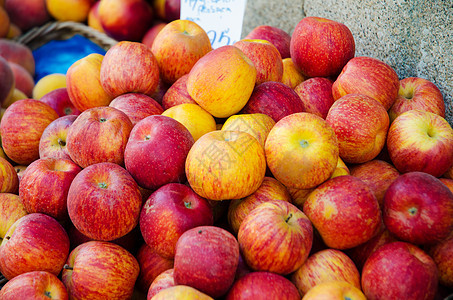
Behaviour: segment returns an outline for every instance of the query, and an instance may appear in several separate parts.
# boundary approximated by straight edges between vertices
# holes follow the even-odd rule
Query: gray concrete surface
[[[305,16],[315,16],[324,17],[344,23],[352,30],[356,43],[356,56],[364,55],[380,59],[392,66],[396,71],[400,79],[413,76],[425,78],[436,84],[442,92],[446,106],[446,119],[453,125],[453,0],[365,0],[361,1],[349,0],[288,0],[280,1],[258,0],[248,0],[245,15],[243,34],[247,33],[256,26],[265,24],[279,27],[291,34],[296,24]]]

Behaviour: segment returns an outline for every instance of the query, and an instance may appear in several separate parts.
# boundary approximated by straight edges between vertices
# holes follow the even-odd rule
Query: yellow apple
[[[252,114],[239,114],[230,116],[225,122],[220,130],[229,130],[234,131],[236,130],[249,133],[259,141],[263,148],[267,137],[270,131],[275,124],[275,121],[269,116],[265,114],[259,113]]]
[[[365,300],[367,299],[361,290],[351,284],[344,281],[329,281],[317,285],[310,289],[304,296],[301,300],[323,300],[327,299],[332,300],[342,300],[346,299],[355,300]]]
[[[66,76],[65,74],[57,73],[53,73],[45,76],[38,80],[35,85],[32,91],[32,98],[38,100],[43,96],[49,92],[59,88],[63,88],[66,87]]]

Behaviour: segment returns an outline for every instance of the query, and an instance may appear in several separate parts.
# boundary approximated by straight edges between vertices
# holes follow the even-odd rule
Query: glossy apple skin
[[[189,229],[199,226],[213,226],[213,212],[208,201],[195,193],[189,186],[178,183],[170,183],[161,187],[151,194],[142,208],[139,222],[142,235],[146,243],[155,251],[160,255],[166,258],[173,259],[175,254],[176,244],[180,236]]]
[[[73,123],[77,117],[76,115],[69,115],[60,117],[50,123],[43,132],[40,139],[39,146],[39,158],[60,158],[71,159],[66,146],[67,132],[69,128]]]
[[[332,281],[344,281],[349,283],[361,290],[360,281],[360,274],[354,262],[342,251],[335,249],[324,249],[309,256],[305,263],[291,275],[291,280],[302,295],[306,294],[311,288],[323,282]]]
[[[2,147],[8,157],[16,163],[26,165],[39,158],[39,142],[42,134],[46,127],[53,121],[58,118],[58,114],[48,105],[38,100],[30,99],[23,99],[15,102],[7,108],[0,122],[0,132],[2,139]]]
[[[230,116],[223,124],[221,130],[237,130],[245,132],[250,134],[256,138],[260,143],[264,147],[267,137],[270,131],[276,122],[269,116],[265,114],[257,113],[252,114],[239,114]]]
[[[212,50],[211,42],[205,30],[193,21],[177,19],[167,24],[157,35],[153,42],[151,49],[159,65],[161,79],[168,84],[172,84],[183,75],[188,74],[194,65],[199,59]]]
[[[239,227],[238,236],[238,240],[241,252],[245,261],[252,270],[273,272],[278,274],[285,275],[289,274],[297,270],[307,259],[313,243],[313,227],[310,221],[304,213],[295,206],[287,202],[279,200],[275,200],[260,204],[247,215]]]
[[[243,108],[249,99],[255,86],[257,71],[252,61],[238,48],[231,45],[227,45],[214,49],[198,60],[189,73],[187,81],[187,90],[190,96],[202,107],[215,117],[220,118],[225,118],[237,113]]]
[[[427,111],[437,114],[444,118],[445,118],[445,104],[443,96],[438,87],[430,81],[423,78],[415,77],[408,77],[400,80],[400,85],[397,98],[389,111],[389,115],[391,122],[402,113],[409,110],[416,109]]]
[[[81,112],[93,107],[106,106],[112,101],[113,97],[105,91],[100,82],[100,71],[104,56],[97,53],[93,53],[82,58],[73,63],[68,69],[66,73],[66,87],[70,101],[77,110]]]
[[[270,116],[276,122],[277,122],[284,117],[294,113],[297,113],[306,111],[304,104],[296,92],[285,84],[273,81],[270,81],[257,85],[254,89],[247,103],[241,111],[241,113],[245,114],[262,113]]]
[[[159,81],[159,68],[158,63],[150,48],[143,44],[136,42],[122,41],[110,48],[106,53],[102,62],[100,70],[100,81],[103,88],[111,97],[116,97],[122,94],[133,92],[138,93],[142,93],[152,97],[158,87]]]
[[[4,58],[6,61],[15,63],[20,65],[26,69],[33,77],[35,73],[35,61],[31,49],[23,44],[10,39],[0,39],[0,56]]]
[[[46,23],[51,18],[47,10],[45,0],[5,0],[5,9],[9,16],[11,22],[18,26],[24,32],[36,26],[40,26]]]
[[[139,121],[150,115],[157,115],[162,114],[163,110],[162,106],[156,101],[152,98],[144,94],[138,93],[128,93],[119,96],[115,98],[110,102],[109,106],[117,109],[123,112],[128,116],[134,126],[138,121]]]
[[[276,179],[289,188],[308,189],[315,187],[327,180],[332,174],[336,167],[338,162],[339,152],[338,141],[332,128],[325,120],[320,117],[310,113],[303,112],[293,114],[285,117],[276,123],[269,133],[265,145],[265,152],[268,167]],[[299,168],[302,164],[305,168]]]
[[[266,40],[273,44],[278,50],[283,60],[290,57],[290,48],[291,36],[285,31],[277,27],[268,25],[259,25],[251,30],[243,39],[259,39]]]
[[[298,85],[305,80],[304,76],[302,74],[297,68],[294,64],[291,58],[289,57],[290,58],[286,58],[282,59],[283,67],[283,74],[281,82],[293,89]]]
[[[140,267],[140,272],[136,284],[137,288],[141,290],[142,292],[147,293],[151,285],[156,278],[162,273],[167,270],[172,269],[174,264],[173,259],[165,258],[160,255],[152,248],[145,243],[143,243],[135,256],[138,262]]]
[[[177,105],[187,103],[197,104],[189,94],[187,90],[187,86],[188,74],[182,76],[171,85],[168,89],[163,96],[162,101],[162,105],[165,110]]]
[[[109,162],[124,166],[124,153],[133,125],[128,116],[123,112],[115,108],[107,106],[101,106],[86,110],[79,115],[72,125],[68,128],[66,142],[67,151],[73,161],[83,168],[95,164],[103,162]]]
[[[32,213],[24,216],[17,220],[8,230],[0,246],[0,272],[9,280],[21,274],[32,271],[47,271],[57,276],[61,271],[69,253],[70,242],[67,234],[64,228],[52,217],[39,213]]]
[[[4,300],[27,299],[53,299],[68,300],[68,294],[64,285],[60,279],[55,275],[46,271],[32,271],[30,272],[24,273],[15,277],[4,285],[0,291],[0,298]]]
[[[17,194],[19,186],[19,179],[17,175],[16,171],[13,165],[6,159],[2,157],[0,157],[0,193],[10,193]]]
[[[448,237],[439,242],[429,246],[425,248],[427,252],[433,259],[436,264],[439,273],[439,280],[440,284],[444,286],[449,288],[453,288],[453,232],[451,232]]]
[[[251,272],[235,282],[226,296],[225,300],[254,299],[258,299],[264,295],[265,295],[266,299],[271,299],[300,300],[300,296],[298,290],[291,281],[281,275],[269,272]]]
[[[174,280],[174,269],[172,268],[165,271],[164,271],[157,276],[151,284],[147,293],[147,300],[151,300],[153,296],[160,292],[162,290],[176,285],[176,284]]]
[[[384,195],[388,188],[393,182],[400,174],[396,168],[391,164],[385,161],[377,159],[372,160],[361,164],[352,165],[350,168],[350,175],[358,178],[364,182],[370,187],[379,203],[381,208],[383,204]]]
[[[139,273],[139,265],[135,257],[126,250],[120,246],[109,242],[99,241],[90,241],[80,245],[71,251],[65,265],[61,277],[71,299],[131,299],[135,283]]]
[[[98,14],[101,25],[105,33],[116,40],[121,41],[141,41],[141,40],[146,32],[151,26],[154,19],[154,12],[150,4],[148,1],[142,0],[103,0],[99,5],[98,10]]]
[[[194,142],[193,138],[189,131],[180,123],[172,118],[160,115],[153,115],[145,118],[137,123],[132,130],[124,152],[126,168],[134,178],[139,185],[148,189],[154,190],[168,183],[185,181],[185,174],[184,169],[186,157]]]
[[[383,245],[376,250],[367,260],[363,268],[361,281],[362,285],[362,290],[368,299],[434,299],[437,290],[438,282],[438,278],[436,265],[432,258],[415,245],[409,243],[397,241]]]
[[[418,245],[438,242],[446,238],[453,229],[453,193],[438,179],[433,176],[423,172],[409,172],[398,177],[390,186],[385,194],[383,209],[383,219],[386,226],[391,233],[401,240]]]
[[[266,176],[258,189],[253,193],[245,198],[233,200],[230,201],[228,209],[228,221],[234,233],[237,234],[241,223],[250,212],[260,204],[266,202],[274,200],[279,200],[288,202],[292,202],[291,196],[286,187],[273,177],[268,177]]]
[[[270,81],[281,82],[283,74],[283,64],[281,55],[277,48],[269,41],[260,39],[242,39],[232,44],[241,50],[253,63],[257,71],[255,84],[258,85],[264,82]]]
[[[453,129],[445,119],[438,115],[430,112],[415,110],[411,110],[402,114],[395,119],[390,126],[387,136],[387,147],[389,156],[394,166],[402,173],[418,171],[424,172],[440,178],[453,164],[453,133]]]
[[[315,114],[325,119],[330,108],[335,101],[333,97],[332,90],[333,81],[327,78],[321,77],[313,77],[315,78],[310,78],[302,82],[295,87],[294,90],[299,96],[304,105],[305,111]]]
[[[69,189],[67,200],[67,204],[69,216],[75,227],[82,233],[88,237],[97,240],[111,241],[123,236],[130,232],[138,224],[142,200],[140,192],[137,184],[129,173],[123,168],[116,164],[105,162],[92,165],[85,168],[76,175]]]
[[[398,95],[399,85],[399,79],[395,70],[389,65],[382,61],[371,57],[362,56],[352,58],[344,67],[336,79],[333,84],[332,90],[335,101],[336,100],[348,94],[356,93],[365,95],[373,98],[382,104],[386,111],[389,110],[395,101]]]
[[[388,113],[380,103],[372,98],[361,94],[348,94],[335,101],[329,110],[326,119],[327,123],[333,128],[337,137],[339,144],[339,156],[347,163],[363,163],[374,159],[382,150],[386,142],[387,133],[389,126],[389,120]]]
[[[16,221],[27,214],[27,212],[18,195],[10,193],[0,193],[0,244],[5,236],[9,228]]]
[[[349,60],[353,58],[355,54],[355,43],[353,35],[347,26],[341,23],[328,19],[316,17],[304,17],[296,26],[291,36],[290,47],[290,51],[291,57],[296,65],[306,77],[328,77],[338,75]]]
[[[193,190],[202,197],[212,200],[216,200],[239,199],[248,196],[257,190],[261,184],[265,175],[266,167],[264,150],[256,138],[245,132],[216,130],[206,133],[196,141],[190,150],[185,163],[185,171],[188,182]]]
[[[361,180],[349,175],[345,175],[330,179],[315,189],[308,197],[303,206],[303,210],[320,234],[324,242],[328,247],[342,250],[354,247],[366,242],[373,237],[381,223],[381,212],[376,198],[370,188]]]
[[[35,83],[33,78],[31,74],[21,65],[13,62],[8,62],[9,65],[12,71],[15,78],[14,81],[14,86],[21,91],[28,97],[31,98],[32,96],[32,91]]]
[[[63,223],[69,220],[67,210],[67,197],[69,188],[75,176],[82,170],[79,166],[69,159],[49,158],[45,158],[34,161],[29,165],[20,182],[19,191],[19,195],[28,213],[43,213],[48,215]]]
[[[0,103],[2,104],[8,102],[10,98],[11,98],[15,88],[15,77],[13,72],[9,64],[4,58],[0,56],[0,73],[1,77],[0,86]]]
[[[51,107],[57,112],[60,117],[68,115],[80,115],[81,111],[77,109],[71,101],[68,93],[67,88],[58,88],[42,96],[39,100],[47,104]]]
[[[199,226],[188,230],[182,234],[177,243],[176,248],[174,264],[174,277],[175,283],[190,286],[214,298],[225,295],[233,283],[235,278],[235,274],[239,259],[239,245],[235,237],[230,233],[224,229],[214,226]]]

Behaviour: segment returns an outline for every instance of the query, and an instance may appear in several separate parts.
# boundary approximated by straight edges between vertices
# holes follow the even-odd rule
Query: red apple
[[[332,91],[332,87],[333,83],[330,79],[322,77],[315,77],[306,80],[297,85],[294,90],[299,96],[303,103],[306,112],[309,112],[317,115],[325,119],[330,108],[334,102]]]
[[[5,236],[8,230],[11,226],[13,224],[19,219],[27,214],[24,206],[21,201],[19,196],[17,194],[7,193],[0,193],[0,244]]]
[[[16,88],[23,92],[26,96],[30,98],[32,97],[32,93],[35,83],[33,78],[29,71],[27,70],[21,65],[17,63],[12,62],[8,62],[9,65],[13,73],[15,80],[14,79],[15,84],[15,88]]]
[[[60,117],[68,115],[78,115],[82,112],[76,108],[70,99],[69,94],[67,88],[58,88],[53,90],[42,96],[39,100],[47,104],[55,110]]]
[[[281,82],[283,74],[283,67],[282,58],[277,48],[269,41],[258,39],[243,39],[234,43],[233,46],[237,47],[252,61],[257,71],[255,84],[258,85],[262,83],[270,81]]]
[[[161,105],[151,97],[144,94],[138,93],[128,93],[119,96],[113,99],[109,106],[117,109],[123,112],[128,116],[132,123],[134,125],[146,117],[152,115],[160,115],[164,111]]]
[[[101,84],[100,77],[100,72],[104,56],[97,53],[92,53],[74,62],[67,70],[65,79],[68,94],[71,102],[79,111],[83,111],[92,108],[100,106],[107,106],[112,101],[113,97],[106,92]]]
[[[46,271],[32,271],[30,272],[24,273],[15,277],[3,286],[0,291],[0,299],[6,300],[29,299],[41,299],[68,300],[68,294],[62,281],[55,275]]]
[[[272,43],[278,50],[283,60],[290,57],[290,48],[291,36],[285,31],[277,27],[268,25],[259,25],[251,30],[243,39],[257,39],[266,40]]]
[[[238,241],[242,255],[248,266],[257,271],[267,271],[283,275],[289,274],[297,270],[307,259],[312,246],[313,238],[313,228],[311,222],[304,213],[295,206],[287,202],[279,200],[273,200],[259,205],[248,214],[240,225],[238,233]]]
[[[140,272],[136,284],[137,288],[143,292],[147,294],[151,285],[158,276],[162,273],[167,270],[172,269],[174,264],[173,259],[165,258],[160,255],[149,246],[145,242],[139,249],[135,257],[137,260],[140,267]]]
[[[180,14],[181,0],[153,0],[152,2],[157,16],[161,19],[167,22],[170,22],[180,18]]]
[[[0,104],[7,103],[12,96],[15,88],[15,78],[14,74],[10,65],[4,58],[0,56]]]
[[[315,227],[328,247],[342,250],[355,247],[370,240],[375,234],[381,223],[381,212],[376,198],[370,188],[363,182],[359,179],[349,175],[345,175],[330,179],[316,188],[308,197],[303,206],[303,210]]]
[[[398,95],[399,85],[399,79],[397,73],[391,66],[380,60],[370,57],[363,56],[353,58],[346,64],[336,79],[333,84],[332,90],[335,101],[336,100],[348,94],[356,93],[365,95],[373,98],[382,104],[386,111],[389,110],[395,101]]]
[[[98,9],[98,14],[100,22],[105,33],[111,37],[119,41],[141,41],[146,31],[151,27],[154,16],[153,10],[149,2],[145,0],[104,0],[100,2]]]
[[[389,187],[384,197],[383,214],[383,220],[388,230],[399,239],[405,241],[418,245],[438,242],[446,238],[453,229],[453,194],[440,180],[429,174],[421,172],[410,172],[399,176]]]
[[[67,150],[72,160],[83,168],[93,164],[104,162],[112,162],[120,165],[124,165],[124,153],[129,136],[133,126],[128,116],[123,112],[115,108],[106,106],[102,106],[88,109],[82,112],[68,129],[66,144]]]
[[[67,201],[68,191],[73,179],[82,170],[79,166],[70,160],[58,158],[43,158],[34,161],[29,165],[20,182],[19,191],[20,198],[28,213],[43,213],[48,215],[63,223],[68,222]]]
[[[301,113],[295,113],[285,117],[276,123],[269,133],[265,145],[265,151],[267,164],[274,177],[288,188],[305,189],[310,189],[315,187],[322,183],[331,177],[338,163],[338,155],[339,151],[337,138],[332,128],[325,120],[320,117],[310,113],[303,112]]]
[[[62,273],[62,280],[68,292],[70,299],[131,299],[135,283],[139,273],[139,265],[135,257],[126,250],[120,246],[109,242],[97,241],[90,241],[76,247],[69,255]]]
[[[165,271],[164,271],[157,276],[155,278],[151,284],[148,291],[147,296],[147,300],[151,300],[154,296],[162,290],[176,285],[175,281],[174,280],[174,269],[172,268]]]
[[[189,186],[178,183],[168,183],[153,192],[144,205],[141,211],[139,223],[142,235],[146,243],[158,254],[166,258],[172,259],[175,254],[176,244],[180,236],[189,229],[199,226],[208,226],[213,225],[213,213],[209,202],[195,193]]]
[[[321,283],[331,281],[344,281],[349,283],[361,290],[360,281],[360,274],[354,262],[343,252],[339,250],[329,248],[317,252],[309,256],[305,263],[291,275],[291,280],[298,289],[301,295],[305,295],[313,287]]]
[[[274,200],[280,200],[288,202],[292,202],[290,193],[284,185],[274,178],[266,176],[258,189],[253,193],[245,198],[233,200],[230,201],[228,209],[228,222],[235,234],[237,234],[241,223],[250,212],[260,204],[266,202]]]
[[[155,20],[155,22],[147,31],[143,37],[141,42],[146,45],[150,48],[152,48],[152,45],[157,35],[167,24],[167,23],[160,20]]]
[[[58,114],[48,105],[38,100],[30,99],[23,99],[15,102],[7,108],[0,122],[0,132],[2,140],[2,147],[8,157],[18,164],[28,165],[33,161],[39,158],[39,144],[41,136],[46,127],[53,121],[58,118]]]
[[[443,96],[438,87],[430,81],[423,78],[415,77],[409,77],[401,80],[397,98],[389,111],[389,116],[391,121],[404,112],[409,110],[416,109],[427,111],[437,114],[445,118],[445,105]]]
[[[5,9],[9,16],[11,22],[18,26],[21,30],[25,32],[33,27],[41,26],[50,20],[50,16],[47,9],[45,0],[5,0]]]
[[[76,228],[82,233],[88,237],[97,240],[111,241],[127,234],[138,224],[142,201],[140,192],[138,186],[129,173],[123,168],[116,164],[106,162],[91,165],[79,172],[73,180],[68,192],[67,201],[67,206],[70,219]]]
[[[0,56],[9,62],[12,62],[20,65],[26,69],[33,77],[35,73],[35,60],[31,49],[27,46],[14,40],[2,38],[0,40]],[[37,3],[42,0],[38,0]]]
[[[382,208],[384,196],[388,188],[393,182],[400,174],[393,165],[389,163],[382,160],[375,159],[361,164],[352,165],[350,168],[350,175],[358,178],[364,182],[370,187],[376,198],[381,208]]]
[[[296,26],[292,34],[290,44],[290,54],[295,64],[302,72],[306,77],[328,77],[338,75],[349,60],[353,58],[355,54],[355,43],[353,35],[347,26],[338,22],[324,18],[308,16],[302,19]]]
[[[67,131],[76,119],[78,117],[75,115],[65,115],[67,116],[60,117],[50,123],[43,132],[40,139],[39,146],[39,158],[56,158],[71,159],[66,146]]]
[[[431,256],[436,264],[439,273],[439,280],[440,284],[444,286],[449,288],[453,288],[453,230],[449,235],[449,236],[441,241],[427,247],[426,248],[427,253]]]
[[[213,50],[208,53],[198,60],[189,73],[187,81],[187,90],[190,96],[203,108],[215,117],[220,118],[225,118],[237,113],[243,108],[249,99],[255,86],[257,71],[252,61],[238,48],[231,45],[226,45]]]
[[[182,182],[186,179],[184,170],[186,158],[194,142],[193,138],[187,128],[177,121],[169,117],[158,115],[153,115],[145,118],[137,123],[132,130],[124,152],[125,162],[126,168],[141,187],[154,190],[168,183],[175,182]]]
[[[198,226],[184,232],[179,239],[176,246],[174,265],[174,281],[179,285],[187,285],[196,289],[214,298],[225,295],[234,282],[236,269],[238,265],[239,255],[239,246],[235,237],[230,233],[220,227],[210,226]]]
[[[67,234],[63,227],[52,217],[39,213],[32,213],[24,216],[17,220],[8,230],[0,246],[0,272],[9,280],[21,274],[32,271],[47,271],[57,276],[61,271],[68,255],[70,242]]]
[[[199,59],[212,50],[211,42],[205,30],[193,21],[177,19],[167,24],[157,35],[152,45],[151,50],[158,63],[160,72],[161,79],[166,83],[171,85],[182,76],[189,73],[193,66]]]
[[[270,300],[300,300],[300,296],[298,291],[294,284],[289,280],[281,275],[269,272],[251,272],[235,282],[226,296],[225,300],[259,299],[263,297]]]
[[[19,179],[17,175],[16,171],[13,165],[6,159],[2,157],[0,157],[0,193],[12,193],[17,194],[19,186]]]
[[[276,122],[288,115],[305,111],[305,107],[298,94],[292,89],[283,83],[277,82],[269,81],[258,85],[254,89],[247,103],[242,110],[241,113],[249,114],[256,113],[262,113],[270,116]]]
[[[389,118],[386,109],[377,101],[370,97],[360,94],[348,94],[335,101],[329,110],[325,120],[333,129],[337,137],[339,144],[339,154],[342,160],[347,163],[363,163],[371,160],[377,157],[384,147],[389,126]]]
[[[419,248],[409,243],[403,242],[392,242],[379,247],[368,259],[363,268],[361,281],[363,291],[367,299],[434,299],[438,284],[438,278],[436,265],[432,258]]]
[[[165,111],[171,107],[181,104],[188,103],[197,104],[189,94],[187,90],[187,86],[188,74],[182,76],[171,85],[165,93],[162,100],[162,105]]]
[[[397,117],[392,123],[388,131],[387,142],[387,147],[389,156],[394,166],[402,173],[418,171],[425,172],[437,177],[442,176],[453,164],[453,129],[445,119],[438,115],[430,112],[416,110],[412,110],[404,113]]]
[[[158,63],[150,48],[143,44],[135,42],[123,41],[113,46],[107,51],[101,64],[100,73],[100,82],[104,90],[114,98],[122,94],[133,92],[146,94],[152,97],[158,86],[159,82],[159,68]]]

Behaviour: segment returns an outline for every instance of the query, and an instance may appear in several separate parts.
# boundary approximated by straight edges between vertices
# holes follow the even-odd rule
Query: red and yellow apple
[[[27,214],[27,212],[18,195],[16,194],[8,193],[2,192],[4,193],[0,193],[0,244],[5,236],[8,230],[11,226],[13,224],[19,219]]]
[[[171,85],[167,90],[163,96],[162,101],[162,105],[165,110],[177,105],[187,103],[197,104],[189,94],[187,90],[187,86],[188,74],[182,76]]]
[[[6,159],[2,157],[0,157],[0,193],[10,193],[17,194],[19,186],[19,180],[15,169],[13,165]]]
[[[73,123],[77,117],[76,115],[69,115],[60,117],[50,123],[43,132],[40,139],[39,146],[39,158],[58,158],[71,159],[69,154],[67,150],[66,144],[67,132],[69,128]]]
[[[278,50],[282,58],[283,59],[290,58],[290,48],[291,36],[284,30],[274,26],[266,25],[259,25],[252,29],[243,39],[259,39],[268,41],[274,45]]]
[[[333,83],[330,79],[322,77],[314,77],[306,80],[294,87],[294,91],[298,94],[304,105],[305,111],[315,114],[325,119],[326,119],[328,111],[335,101],[333,97],[332,91],[332,87]]]
[[[223,124],[221,130],[234,131],[240,131],[248,133],[257,139],[264,148],[265,142],[270,131],[275,124],[275,121],[269,116],[265,114],[257,113],[251,114],[238,114],[230,116]]]
[[[345,299],[356,300],[366,300],[367,298],[360,289],[349,283],[344,281],[327,281],[329,282],[324,282],[317,285],[312,288],[304,295],[303,300],[321,300],[325,299],[334,300],[341,300]]]
[[[132,123],[134,125],[146,117],[152,115],[158,115],[162,114],[164,110],[160,104],[155,100],[149,96],[139,93],[127,93],[116,97],[110,102],[109,106],[117,109],[123,112],[128,116]]]
[[[286,85],[293,89],[298,85],[305,80],[304,76],[301,73],[294,64],[294,63],[290,57],[282,59],[283,67],[283,73],[281,82]]]

